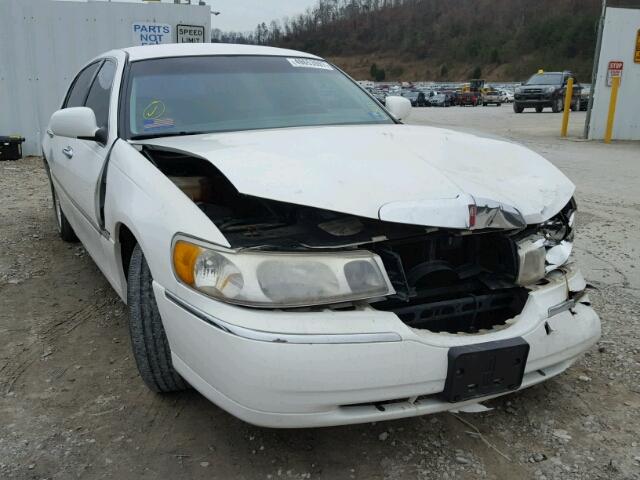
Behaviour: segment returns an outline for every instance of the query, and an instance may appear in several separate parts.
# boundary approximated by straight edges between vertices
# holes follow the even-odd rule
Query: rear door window
[[[90,65],[83,70],[81,72],[76,78],[67,95],[63,108],[67,108],[84,106],[85,100],[95,74],[101,62],[97,62]]]

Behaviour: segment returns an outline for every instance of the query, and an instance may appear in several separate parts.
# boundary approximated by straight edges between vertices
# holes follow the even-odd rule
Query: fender
[[[209,218],[172,182],[135,148],[126,141],[117,141],[113,147],[108,169],[105,173],[105,182],[107,186],[104,192],[103,212],[105,229],[112,232],[108,255],[119,269],[120,284],[116,289],[121,297],[126,295],[126,286],[120,253],[119,234],[121,226],[126,225],[138,241],[147,259],[154,279],[167,288],[177,284],[171,265],[171,248],[173,237],[179,232],[226,247],[230,246],[225,238]],[[148,192],[153,192],[152,198]]]

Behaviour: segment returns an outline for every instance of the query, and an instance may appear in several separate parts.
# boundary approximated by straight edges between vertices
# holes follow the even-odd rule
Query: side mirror
[[[386,98],[386,106],[389,111],[397,120],[401,120],[406,119],[410,115],[412,107],[411,102],[407,99],[403,97],[395,96],[390,96]]]
[[[74,107],[56,111],[52,116],[50,122],[50,128],[54,135],[94,141],[102,143],[106,143],[107,137],[105,128],[99,128],[93,110],[87,107]]]

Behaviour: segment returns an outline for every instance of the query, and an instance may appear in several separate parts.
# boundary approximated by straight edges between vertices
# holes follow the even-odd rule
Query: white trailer
[[[40,155],[40,144],[51,114],[60,107],[64,94],[75,75],[87,61],[107,50],[147,43],[163,43],[210,41],[210,6],[150,3],[102,2],[78,2],[43,0],[0,0],[0,135],[21,135],[27,139],[23,148],[25,155]]]

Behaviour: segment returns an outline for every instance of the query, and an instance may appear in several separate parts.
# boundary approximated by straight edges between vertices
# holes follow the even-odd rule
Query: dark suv
[[[566,87],[569,78],[574,77],[574,86],[571,104],[571,110],[576,111],[579,107],[582,86],[577,81],[571,72],[566,71],[564,72],[541,72],[534,75],[525,83],[521,86],[516,88],[513,108],[516,113],[522,113],[525,108],[535,108],[538,113],[542,112],[545,107],[550,107],[554,113],[563,112]]]

